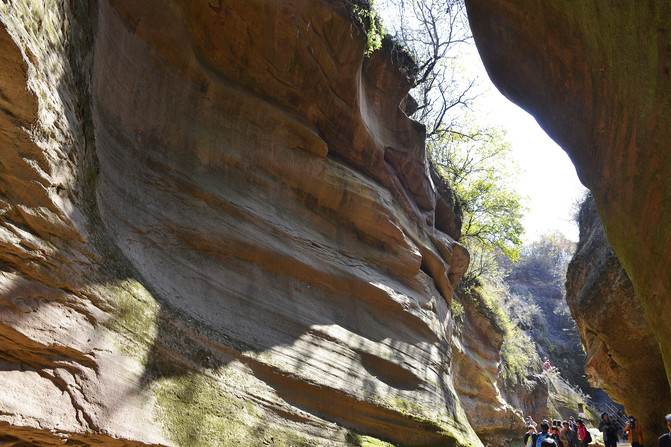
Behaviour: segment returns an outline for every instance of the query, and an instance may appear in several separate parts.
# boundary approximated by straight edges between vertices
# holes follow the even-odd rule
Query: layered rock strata
[[[392,63],[390,43],[367,60],[364,56],[365,38],[348,2],[307,0],[193,1],[123,0],[18,2],[0,3],[0,247],[0,377],[0,440],[14,444],[59,445],[63,442],[114,445],[358,445],[372,437],[405,445],[480,446],[455,392],[450,372],[452,327],[450,307],[453,289],[468,264],[468,254],[457,242],[460,224],[448,197],[438,193],[429,173],[421,126],[409,119],[400,108],[411,84],[404,66]]]
[[[587,352],[585,369],[592,384],[607,391],[612,398],[625,405],[626,414],[635,416],[643,428],[644,440],[655,441],[659,433],[665,432],[665,425],[659,415],[671,409],[671,398],[658,343],[653,334],[641,304],[627,275],[607,241],[593,199],[590,195],[580,207],[580,241],[567,273],[567,302],[576,321]]]
[[[534,115],[539,123],[566,151],[574,162],[581,181],[591,190],[608,239],[629,276],[656,341],[665,367],[667,384],[671,379],[671,327],[668,323],[668,298],[671,291],[671,225],[668,218],[671,213],[670,151],[671,131],[671,3],[661,0],[612,4],[599,1],[574,1],[466,0],[467,8],[475,40],[490,77],[505,95]],[[659,391],[664,399],[669,398],[668,389]],[[608,371],[598,372],[608,378]]]
[[[455,331],[454,344],[454,378],[455,388],[465,409],[470,423],[485,445],[496,446],[513,445],[519,443],[520,434],[524,432],[524,425],[520,412],[510,405],[501,388],[499,370],[501,362],[501,349],[503,342],[503,336],[492,321],[478,307],[473,300],[462,300],[464,310],[460,318],[460,323]],[[524,408],[524,414],[530,414],[523,405],[517,405],[517,408]]]

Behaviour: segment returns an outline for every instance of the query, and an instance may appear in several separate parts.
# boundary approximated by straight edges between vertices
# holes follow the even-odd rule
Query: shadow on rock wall
[[[11,424],[23,427],[6,435],[47,444],[89,433],[124,439],[118,445],[151,444],[203,445],[204,440],[255,446],[260,440],[302,444],[322,439],[357,445],[365,434],[408,445],[479,445],[454,392],[449,373],[452,287],[468,264],[466,251],[436,227],[450,231],[458,220],[433,189],[423,148],[423,131],[398,108],[410,81],[381,56],[362,62],[363,40],[343,9],[308,0],[288,9],[264,1],[205,4],[121,1],[90,3],[72,1],[65,10],[30,8],[22,2],[2,7],[2,20],[19,47],[4,36],[2,43],[16,60],[2,68],[30,66],[5,78],[19,92],[28,84],[39,100],[27,95],[5,107],[2,124],[18,139],[2,162],[16,177],[3,173],[3,295],[2,329],[5,385],[18,394],[1,396]]]

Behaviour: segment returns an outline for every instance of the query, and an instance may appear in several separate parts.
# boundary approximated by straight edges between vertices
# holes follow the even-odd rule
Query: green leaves
[[[383,39],[385,32],[379,14],[375,8],[375,0],[369,2],[353,1],[347,4],[351,9],[351,11],[357,23],[365,32],[367,39],[367,43],[365,53],[367,57],[375,51],[381,48]]]
[[[469,132],[457,132],[447,133],[429,144],[430,155],[442,175],[446,178],[461,200],[464,213],[462,229],[462,241],[473,255],[471,272],[478,276],[492,270],[495,265],[494,257],[496,253],[502,253],[513,261],[518,259],[522,242],[521,237],[524,231],[521,221],[523,213],[522,198],[512,185],[518,169],[512,160],[510,144],[505,140],[505,134],[498,130],[477,127],[474,123],[470,123]]]
[[[521,221],[522,214],[519,194],[515,190],[508,188],[496,178],[480,178],[463,185],[457,190],[464,201],[464,224],[462,230],[464,241],[468,243],[469,239],[492,249],[498,249],[515,262],[519,257],[519,250],[522,242],[520,238],[524,231]]]
[[[496,270],[495,256],[501,253],[513,260],[518,260],[524,230],[521,221],[523,211],[522,198],[511,184],[518,170],[512,159],[510,147],[502,131],[480,125],[474,117],[473,107],[479,94],[475,77],[469,75],[463,64],[467,54],[463,50],[472,42],[463,0],[379,0],[378,4],[386,21],[387,28],[394,32],[396,39],[414,56],[418,69],[412,94],[418,105],[412,116],[425,126],[429,155],[441,174],[460,197],[464,211],[461,242],[472,252],[469,273],[476,276]]]

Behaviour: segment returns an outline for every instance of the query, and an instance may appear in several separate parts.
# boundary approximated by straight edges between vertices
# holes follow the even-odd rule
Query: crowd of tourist
[[[543,420],[539,426],[529,415],[526,420],[527,431],[524,436],[523,447],[588,447],[593,440],[590,433],[582,420],[571,417],[564,421],[552,420],[554,421]],[[621,427],[609,414],[603,412],[598,429],[602,434],[605,447],[616,447],[618,440],[618,432]],[[625,425],[623,431],[632,447],[641,447],[644,444],[642,430],[635,417],[629,416]],[[659,437],[658,447],[671,447],[671,413],[665,417],[669,432]]]
[[[592,440],[591,436],[584,423],[581,419],[575,419],[572,417],[562,422],[557,420],[550,421],[544,419],[539,426],[529,415],[526,422],[527,432],[524,437],[524,447],[531,447],[552,446],[571,447],[587,447]]]

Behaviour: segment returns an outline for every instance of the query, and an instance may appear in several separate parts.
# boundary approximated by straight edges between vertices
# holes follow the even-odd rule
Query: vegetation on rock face
[[[537,353],[533,340],[515,324],[509,310],[504,304],[509,297],[508,287],[502,279],[488,276],[479,278],[467,285],[461,287],[459,297],[474,302],[479,312],[485,316],[502,335],[503,341],[501,348],[501,367],[500,374],[505,384],[511,388],[523,386],[527,377],[538,371],[540,363],[540,358]]]
[[[375,0],[347,0],[345,3],[348,10],[354,21],[362,30],[366,35],[367,40],[365,54],[368,56],[375,51],[382,47],[382,43],[385,33],[379,14],[375,8]]]
[[[461,199],[463,211],[462,242],[471,253],[470,275],[476,277],[495,269],[495,258],[497,253],[502,253],[513,261],[518,259],[522,235],[524,231],[521,221],[523,208],[521,196],[510,185],[510,180],[515,174],[515,166],[509,162],[512,149],[499,131],[483,132],[479,135],[474,137],[451,134],[446,135],[434,146],[430,145],[433,160]],[[506,170],[501,166],[510,166]]]
[[[346,440],[352,445],[358,447],[395,447],[395,445],[372,437],[359,435],[355,434],[350,434]]]
[[[189,372],[161,378],[152,384],[152,389],[157,401],[157,415],[164,425],[172,440],[179,446],[196,446],[207,445],[224,447],[231,446],[258,445],[317,446],[318,442],[301,433],[278,427],[269,422],[269,417],[260,407],[247,400],[237,397],[221,383],[235,376],[231,367],[218,372]]]
[[[571,258],[575,250],[575,243],[566,238],[563,234],[556,232],[555,233],[542,235],[539,239],[528,245],[523,248],[521,262],[512,269],[511,274],[512,277],[533,277],[546,283],[556,287],[562,287],[566,275],[566,271]]]
[[[469,300],[497,329],[502,335],[500,376],[505,388],[512,390],[532,390],[538,386],[542,361],[548,358],[557,369],[558,381],[572,385],[558,386],[559,400],[581,400],[583,395],[572,387],[590,390],[583,376],[583,352],[575,325],[564,302],[563,280],[568,262],[575,248],[573,243],[560,234],[545,235],[532,244],[522,248],[522,227],[523,198],[509,185],[517,170],[510,162],[511,149],[502,131],[483,127],[469,117],[474,98],[475,79],[463,80],[457,57],[461,44],[471,39],[468,24],[462,20],[462,1],[406,0],[386,0],[379,3],[397,18],[386,25],[414,57],[418,66],[415,89],[411,91],[418,104],[412,116],[426,126],[427,149],[437,170],[459,197],[459,205],[463,210],[462,242],[472,255],[469,271],[462,281],[458,291],[459,298],[452,303],[453,316],[458,323],[463,315],[463,307],[459,300]],[[562,405],[549,402],[552,409]],[[564,396],[571,389],[571,398]]]
[[[509,93],[511,99],[531,111],[546,130],[568,153],[582,179],[592,190],[606,234],[627,274],[622,277],[613,270],[609,273],[631,280],[644,312],[622,307],[623,312],[613,312],[618,318],[624,314],[649,321],[655,349],[660,349],[655,362],[665,365],[664,378],[667,391],[671,376],[671,327],[668,323],[668,292],[671,288],[671,279],[667,267],[671,262],[670,238],[671,184],[668,179],[671,102],[668,25],[671,20],[669,1],[622,2],[605,9],[600,2],[568,2],[561,0],[541,2],[522,2],[471,0],[469,4],[474,32],[482,44],[484,62],[499,88]],[[622,366],[614,360],[613,343],[622,340],[630,347],[636,346],[632,339],[641,326],[630,332],[619,319],[616,324],[607,313],[622,305],[622,300],[607,304],[609,297],[595,293],[591,307],[599,308],[598,323],[586,334],[597,341],[590,364],[602,364],[620,386],[627,389]],[[640,391],[650,377],[636,369],[632,401],[648,407],[660,399],[645,400]],[[584,281],[599,282],[592,275],[594,267],[588,264],[582,268],[575,289],[581,289]],[[603,276],[602,290],[612,289],[612,282]],[[649,365],[637,356],[630,365]],[[663,420],[664,410],[650,419]],[[505,26],[491,26],[493,17]],[[606,324],[614,325],[617,330],[606,332]],[[655,394],[669,396],[658,387]],[[506,63],[500,63],[502,54],[506,54]],[[597,360],[601,351],[604,360]]]
[[[430,0],[385,0],[379,4],[390,17],[388,28],[395,30],[395,39],[403,45],[416,61],[417,69],[414,88],[411,93],[416,98],[417,104],[412,116],[426,127],[427,150],[440,175],[444,177],[460,199],[460,205],[464,212],[461,242],[471,251],[470,275],[476,277],[494,268],[494,254],[501,252],[512,259],[517,259],[524,230],[521,221],[523,208],[522,198],[509,183],[516,174],[516,167],[510,160],[511,149],[502,131],[481,126],[470,115],[475,100],[475,79],[464,79],[463,70],[457,61],[462,45],[470,40],[470,32],[461,0],[444,1]]]
[[[108,265],[103,273],[113,279],[99,294],[107,295],[114,308],[106,326],[120,334],[117,345],[120,352],[144,365],[149,393],[156,401],[155,414],[165,425],[166,431],[177,445],[255,445],[270,440],[279,445],[315,445],[315,441],[285,428],[275,428],[266,421],[262,407],[240,397],[230,382],[238,381],[232,368],[216,368],[209,364],[208,351],[198,350],[198,342],[192,344],[165,330],[163,310],[140,282],[117,271]],[[492,259],[492,250],[497,249],[514,258],[519,241],[519,199],[505,189],[505,177],[494,167],[507,153],[508,148],[501,135],[481,129],[465,132],[463,128],[457,128],[451,111],[466,105],[467,89],[450,102],[446,86],[453,85],[445,81],[448,71],[437,74],[441,66],[448,70],[455,65],[445,63],[448,57],[439,53],[443,47],[438,45],[433,57],[422,62],[418,87],[424,101],[418,113],[434,120],[426,123],[431,139],[430,145],[437,163],[463,198],[467,219],[465,241],[473,241],[471,247],[482,244],[482,253],[490,253],[483,261]],[[480,289],[471,297],[480,304],[481,309],[504,335],[501,374],[505,382],[513,386],[522,384],[539,363],[533,342],[518,324],[514,313],[504,305],[508,291],[501,279],[487,279],[477,283],[472,279],[463,283]],[[367,53],[380,47],[382,31],[376,14],[365,1],[351,2],[352,9],[368,36]],[[155,346],[169,341],[174,345],[184,342],[176,351],[185,354],[193,369],[181,370],[177,367],[164,371],[157,371],[163,364],[147,357],[163,353]],[[398,411],[409,418],[423,419],[421,408],[413,403],[398,400],[393,403]],[[392,445],[367,436],[351,434],[348,441],[359,446],[388,446]],[[463,312],[463,308],[456,300],[451,307],[456,318]],[[40,23],[51,35],[60,32],[46,21]],[[88,129],[79,131],[80,140],[91,140]],[[427,11],[431,20],[439,20],[441,16]],[[82,81],[76,87],[84,92],[86,84]],[[126,342],[125,335],[134,336],[133,343]],[[454,423],[455,427],[466,419],[460,416]],[[459,436],[458,429],[453,429],[455,439]],[[471,439],[460,439],[465,446]],[[541,313],[529,313],[533,319]],[[83,2],[74,2],[82,8]]]
[[[559,369],[565,378],[588,393],[590,388],[584,376],[584,353],[577,329],[565,301],[564,280],[569,261],[575,249],[575,244],[560,233],[542,235],[538,240],[524,247],[519,263],[507,265],[509,269],[506,279],[511,292],[506,304],[517,326],[530,334],[538,347],[538,353],[544,359],[549,359],[551,364]]]
[[[503,392],[520,400],[521,409],[526,413],[530,409],[523,406],[532,396],[536,396],[532,400],[542,400],[550,415],[556,417],[572,414],[577,415],[580,407],[588,409],[585,393],[592,391],[585,379],[583,370],[584,354],[575,323],[571,318],[564,301],[563,280],[568,261],[576,245],[559,233],[542,236],[536,241],[523,247],[519,262],[513,263],[505,256],[499,255],[496,259],[495,269],[475,279],[467,278],[461,283],[458,291],[459,299],[475,303],[478,312],[485,316],[502,335],[499,371]],[[549,359],[552,366],[550,371],[543,371],[541,365],[545,359]],[[540,388],[546,389],[539,394]]]

